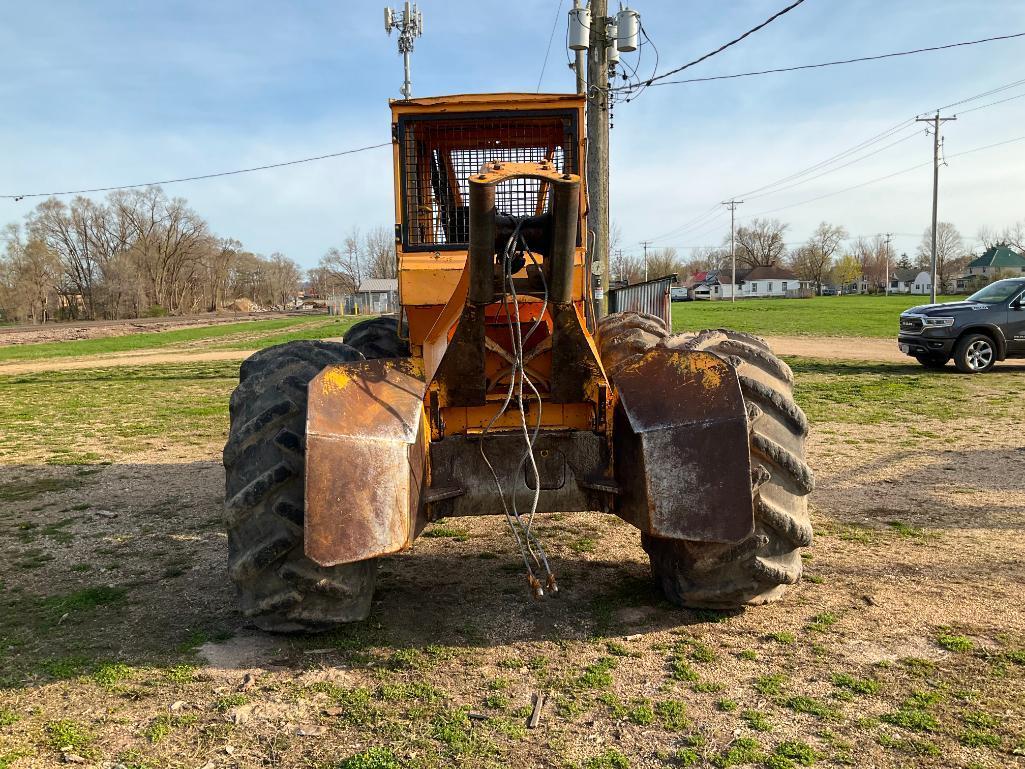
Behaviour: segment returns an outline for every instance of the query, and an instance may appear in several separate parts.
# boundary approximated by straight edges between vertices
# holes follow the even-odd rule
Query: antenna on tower
[[[385,32],[390,36],[392,29],[399,30],[398,48],[404,59],[404,81],[401,91],[404,99],[410,99],[412,95],[410,72],[410,56],[414,48],[415,39],[421,36],[423,32],[423,19],[422,14],[416,5],[406,0],[402,11],[397,11],[389,7],[384,8]]]

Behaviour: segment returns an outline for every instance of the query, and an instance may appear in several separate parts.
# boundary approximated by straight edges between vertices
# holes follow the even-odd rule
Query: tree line
[[[895,269],[931,269],[932,228],[926,228],[914,255],[895,255],[883,235],[852,237],[844,226],[822,222],[803,243],[787,244],[786,237],[789,225],[777,219],[756,219],[736,230],[735,237],[737,270],[773,265],[789,269],[802,280],[812,284],[819,290],[824,285],[843,285],[864,282],[870,292],[885,290],[886,276]],[[704,271],[731,269],[731,258],[728,234],[721,246],[696,249],[684,258],[675,247],[649,249],[646,261],[643,254],[626,254],[617,246],[621,238],[618,229],[614,229],[611,240],[614,255],[611,264],[612,278],[630,283],[642,282],[646,271],[649,278],[676,273],[681,280]],[[939,286],[947,287],[978,254],[994,245],[1007,244],[1019,253],[1025,254],[1025,221],[1001,230],[986,228],[980,230],[973,248],[969,246],[954,224],[940,221],[937,227],[937,269]]]
[[[0,319],[38,323],[58,319],[113,319],[206,312],[242,305],[286,309],[305,286],[321,297],[353,291],[365,277],[395,277],[394,242],[388,229],[380,226],[365,233],[353,229],[338,248],[331,248],[307,274],[293,259],[277,252],[266,256],[247,250],[238,239],[214,235],[207,221],[181,197],[168,197],[159,186],[113,192],[101,201],[79,196],[68,202],[52,197],[38,204],[20,223],[9,224],[0,231]]]

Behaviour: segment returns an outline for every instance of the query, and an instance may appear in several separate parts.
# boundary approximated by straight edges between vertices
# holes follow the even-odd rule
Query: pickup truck
[[[930,368],[942,368],[953,358],[958,370],[965,373],[982,373],[990,370],[997,361],[1012,358],[1025,358],[1025,277],[995,281],[963,301],[924,305],[911,308],[901,314],[898,344],[900,350]]]

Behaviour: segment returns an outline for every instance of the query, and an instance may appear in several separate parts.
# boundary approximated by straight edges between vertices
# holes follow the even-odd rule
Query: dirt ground
[[[969,412],[953,422],[924,419],[909,432],[889,424],[817,424],[808,449],[818,486],[812,497],[817,540],[807,553],[806,577],[778,603],[730,615],[686,611],[669,606],[649,583],[647,561],[635,530],[611,516],[545,515],[540,528],[563,588],[557,598],[530,601],[510,536],[500,518],[458,519],[437,524],[407,553],[384,560],[370,620],[323,637],[295,638],[258,634],[237,614],[225,574],[225,536],[221,528],[223,477],[217,443],[137,455],[118,464],[86,467],[2,466],[0,474],[0,768],[19,769],[76,763],[97,767],[341,767],[345,769],[470,766],[618,768],[698,766],[952,767],[971,769],[1025,766],[1025,619],[1020,606],[1025,574],[1025,437],[1020,420]],[[524,729],[533,691],[549,696],[538,729]]]
[[[130,366],[160,363],[219,360],[243,360],[256,350],[203,350],[201,343],[185,348],[162,348],[150,351],[102,354],[88,356],[4,363],[0,363],[0,376],[33,373],[41,371],[76,369],[112,366]],[[894,340],[886,339],[806,337],[802,336],[769,336],[765,338],[779,355],[807,357],[831,360],[853,360],[913,363],[913,360],[899,351]]]
[[[234,312],[221,312],[171,317],[50,323],[38,326],[24,325],[0,326],[0,345],[12,345],[100,338],[141,333],[153,333],[178,329],[200,327],[251,320],[267,320],[288,317],[287,313],[267,312],[250,313]]]

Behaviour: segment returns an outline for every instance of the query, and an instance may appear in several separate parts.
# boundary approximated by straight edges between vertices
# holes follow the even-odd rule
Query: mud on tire
[[[367,359],[410,357],[409,342],[400,338],[398,318],[392,317],[379,317],[362,321],[354,325],[344,334],[343,339],[345,343],[359,352]]]
[[[376,579],[376,561],[372,560],[332,567],[321,567],[305,557],[303,545],[305,437],[308,383],[327,365],[363,359],[361,354],[345,344],[316,341],[298,341],[272,347],[254,354],[241,365],[239,385],[230,398],[230,433],[222,455],[226,472],[225,518],[228,537],[228,574],[237,589],[242,614],[263,630],[278,632],[322,631],[341,623],[362,620],[368,615]]]
[[[610,316],[599,324],[598,335],[602,359],[613,378],[618,365],[657,344],[675,349],[707,351],[716,354],[736,369],[748,410],[755,523],[755,531],[749,539],[737,545],[663,539],[642,535],[642,544],[650,559],[653,576],[672,603],[693,608],[729,609],[768,602],[780,598],[787,585],[797,583],[803,570],[799,550],[812,544],[812,531],[806,501],[815,481],[803,457],[809,422],[792,397],[793,375],[788,365],[773,355],[765,341],[751,334],[720,329],[669,337],[659,319],[626,312],[619,317]],[[645,348],[640,342],[642,333],[646,342],[657,339]],[[661,327],[661,333],[652,328],[652,319]]]

